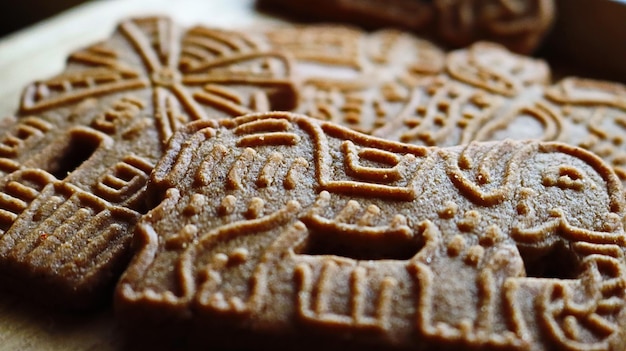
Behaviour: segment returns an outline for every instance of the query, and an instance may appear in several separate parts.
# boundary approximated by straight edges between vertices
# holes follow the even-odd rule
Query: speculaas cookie
[[[288,51],[293,57],[293,78],[298,81],[299,97],[298,106],[292,111],[347,126],[358,131],[407,142],[436,144],[439,140],[419,140],[410,133],[444,133],[455,126],[454,122],[464,113],[481,113],[472,124],[488,122],[518,97],[526,99],[551,82],[551,72],[545,61],[515,54],[495,43],[481,42],[464,49],[446,53],[430,42],[396,30],[382,30],[369,34],[353,28],[341,26],[316,25],[312,26],[291,26],[263,32],[273,49]],[[489,114],[473,109],[458,111],[461,103],[480,103],[490,100]],[[442,132],[431,120],[435,114],[439,125],[451,121]],[[435,109],[430,104],[436,100],[442,104]],[[423,122],[417,113],[430,115]],[[447,140],[447,145],[454,145],[462,141]]]
[[[572,77],[565,78],[554,84],[550,84],[550,71],[545,62],[512,54],[496,44],[478,43],[466,49],[450,52],[446,58],[446,70],[428,83],[413,89],[410,97],[400,113],[388,121],[386,125],[370,132],[377,136],[413,144],[433,146],[461,145],[474,141],[500,140],[508,138],[519,139],[531,138],[547,141],[558,141],[584,148],[597,154],[611,165],[622,181],[626,182],[626,88],[622,84]]]
[[[393,26],[411,30],[423,35],[429,35],[441,40],[449,45],[458,46],[465,46],[480,40],[487,40],[500,43],[512,50],[521,53],[529,53],[536,49],[551,27],[554,17],[554,0],[391,0],[258,0],[259,6],[275,11],[292,13],[306,19],[314,18],[329,21],[342,21],[376,28]]]
[[[0,270],[5,281],[18,282],[25,292],[47,297],[43,301],[61,300],[64,305],[82,307],[107,294],[129,259],[129,246],[135,222],[145,210],[145,185],[153,166],[162,154],[166,140],[183,123],[193,120],[234,116],[249,112],[293,108],[296,92],[290,77],[290,63],[287,57],[250,38],[243,33],[202,28],[181,29],[166,18],[152,17],[123,21],[109,39],[73,53],[69,58],[65,71],[56,77],[29,85],[24,91],[16,122],[0,135]]]
[[[339,123],[361,132],[370,133],[398,115],[409,101],[414,88],[425,85],[444,70],[445,55],[442,50],[430,42],[400,31],[388,29],[371,33],[345,26],[320,25],[292,26],[273,28],[263,32],[273,49],[288,51],[293,57],[292,73],[298,82],[299,96],[298,105],[293,111],[316,118]]]
[[[620,135],[626,132],[621,121],[626,115],[623,101],[626,89],[622,85],[571,77],[552,85],[550,69],[545,61],[515,54],[495,43],[479,42],[467,48],[450,52],[446,55],[431,43],[399,31],[385,30],[369,35],[352,28],[324,26],[296,26],[268,31],[266,35],[272,46],[293,52],[293,77],[299,81],[299,102],[294,111],[347,126],[355,130],[392,140],[427,146],[449,146],[498,139],[533,139],[560,141],[585,148],[598,154],[614,167],[621,179],[625,180],[626,147]]]
[[[348,349],[483,350],[622,350],[625,344],[626,240],[622,219],[626,211],[621,183],[608,165],[591,152],[565,144],[534,141],[502,141],[444,148],[430,148],[379,139],[334,124],[283,111],[216,121],[200,121],[189,124],[174,135],[165,154],[152,173],[148,191],[157,206],[140,219],[136,238],[139,250],[117,287],[116,302],[122,319],[147,330],[151,338],[165,336],[149,328],[180,324],[198,343],[233,347],[276,348],[275,341],[299,349],[340,346]]]

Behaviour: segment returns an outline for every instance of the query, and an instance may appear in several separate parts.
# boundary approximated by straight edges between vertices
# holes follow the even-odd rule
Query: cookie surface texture
[[[418,85],[412,90],[402,111],[391,119],[382,127],[372,132],[374,135],[404,142],[429,146],[442,146],[464,144],[474,140],[490,140],[490,138],[531,138],[547,140],[554,140],[557,136],[548,132],[555,126],[544,121],[537,122],[531,119],[525,123],[510,123],[515,120],[514,112],[519,105],[530,104],[539,99],[543,91],[551,83],[549,67],[544,61],[524,56],[514,54],[497,44],[484,42],[479,42],[467,48],[450,52],[445,57],[444,69],[435,78]]]
[[[264,34],[273,48],[288,51],[293,57],[293,77],[299,82],[299,96],[298,105],[294,112],[302,113],[312,117],[341,124],[365,133],[369,133],[382,126],[401,112],[410,99],[412,89],[426,85],[445,70],[445,55],[443,50],[430,42],[419,38],[408,33],[390,29],[369,33],[348,26],[311,25],[282,27],[269,30]]]
[[[371,28],[396,27],[411,30],[419,34],[435,38],[450,46],[465,46],[481,40],[487,40],[497,42],[516,52],[523,53],[530,53],[537,48],[551,27],[554,19],[554,0],[436,0],[432,1],[420,0],[300,0],[296,1],[278,0],[258,0],[260,6],[276,11],[293,13],[307,20],[341,21]]]
[[[534,139],[546,141],[558,141],[586,149],[598,155],[613,168],[622,181],[626,181],[626,144],[623,137],[626,133],[626,88],[623,84],[573,77],[567,77],[555,83],[551,83],[549,67],[543,61],[513,54],[497,44],[480,42],[465,49],[449,52],[445,59],[445,69],[433,79],[412,89],[400,113],[388,119],[385,125],[370,132],[376,136],[412,144],[430,146],[448,146],[465,144],[474,141],[484,141],[510,139]]]
[[[295,91],[289,78],[289,61],[282,55],[267,49],[240,33],[199,28],[183,30],[164,17],[132,19],[122,22],[110,38],[72,54],[63,73],[50,79],[31,84],[24,91],[17,119],[0,134],[0,268],[5,278],[29,293],[69,306],[82,307],[90,305],[108,292],[129,259],[129,244],[135,222],[145,210],[145,184],[154,165],[163,153],[165,142],[186,121],[234,116],[250,112],[293,107]]]
[[[298,82],[299,94],[298,105],[293,111],[323,120],[334,122],[358,131],[391,140],[426,146],[454,146],[476,141],[536,139],[546,141],[557,141],[584,148],[600,156],[611,165],[622,181],[626,181],[626,122],[626,86],[616,83],[569,76],[553,83],[551,69],[544,60],[516,54],[495,43],[479,42],[466,48],[446,53],[430,42],[397,30],[382,30],[369,34],[348,26],[311,26],[293,26],[266,31],[264,35],[275,50],[287,50],[293,57],[293,77]]]
[[[136,238],[139,250],[117,287],[116,305],[123,320],[191,325],[197,338],[218,345],[262,347],[267,340],[300,341],[297,347],[359,347],[367,349],[455,350],[465,348],[485,350],[622,350],[624,346],[625,235],[622,223],[625,208],[621,184],[611,169],[596,156],[582,149],[558,143],[503,141],[445,148],[430,148],[374,138],[337,125],[294,114],[274,112],[218,121],[200,121],[187,125],[172,137],[166,153],[152,174],[148,192],[157,206],[140,219]],[[248,336],[223,340],[227,334]]]

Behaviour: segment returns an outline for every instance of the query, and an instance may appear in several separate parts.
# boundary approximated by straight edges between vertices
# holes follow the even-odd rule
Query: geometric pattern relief
[[[480,141],[512,139],[535,139],[549,141],[558,141],[584,148],[598,155],[611,165],[622,181],[626,183],[626,144],[623,137],[625,131],[626,105],[622,102],[626,96],[626,88],[620,84],[570,77],[549,86],[547,67],[541,62],[515,56],[492,44],[478,43],[467,49],[449,53],[446,59],[446,72],[439,75],[434,81],[413,90],[411,99],[403,111],[388,121],[386,125],[373,131],[373,135],[414,144],[438,146],[465,144],[475,140]]]
[[[368,345],[395,345],[402,349],[427,350],[440,347],[522,350],[617,350],[622,340],[626,278],[625,237],[622,219],[626,210],[620,181],[608,165],[592,153],[566,144],[534,141],[476,142],[463,146],[432,148],[378,139],[332,123],[285,112],[272,112],[216,121],[194,122],[175,134],[165,154],[155,167],[149,191],[164,200],[138,222],[139,251],[117,286],[116,302],[124,317],[148,323],[143,313],[147,305],[162,322],[190,318],[198,327],[200,340],[206,332],[202,323],[250,335],[249,343],[262,343],[267,335],[312,337],[315,346],[340,340],[367,341]],[[220,337],[212,333],[209,342],[220,342]]]
[[[303,81],[298,105],[294,111],[349,127],[355,130],[387,139],[425,146],[448,146],[466,144],[472,141],[515,139],[533,139],[563,142],[592,151],[609,163],[622,180],[626,181],[626,145],[624,141],[626,110],[626,88],[622,84],[568,77],[553,84],[549,67],[544,61],[514,54],[498,44],[482,42],[446,54],[428,42],[395,30],[381,30],[368,36],[352,28],[310,27],[279,29],[268,32],[269,41],[276,47],[284,47],[294,52],[294,74]]]
[[[400,31],[388,29],[375,32],[371,34],[350,27],[322,25],[308,25],[273,29],[267,31],[267,39],[274,48],[288,50],[294,57],[293,71],[295,76],[301,81],[299,101],[295,111],[320,119],[332,121],[362,132],[369,133],[382,126],[390,119],[401,111],[409,101],[411,90],[432,80],[434,76],[442,71],[445,57],[443,51],[430,42]]]
[[[21,286],[38,286],[30,292],[45,294],[53,287],[62,307],[88,307],[105,295],[130,257],[130,243],[136,220],[147,210],[145,189],[151,169],[162,154],[168,138],[184,123],[195,120],[232,117],[251,112],[293,108],[296,89],[291,77],[290,58],[267,47],[262,38],[252,39],[242,33],[197,27],[185,31],[164,17],[125,19],[108,39],[72,53],[63,72],[54,77],[32,83],[25,88],[16,120],[0,137],[0,271]]]
[[[580,258],[583,253],[609,250],[556,242],[585,242],[575,228],[591,226],[578,213],[536,207],[536,196],[562,191],[585,195],[589,186],[584,170],[559,164],[542,170],[539,190],[521,187],[514,209],[524,219],[507,230],[481,226],[497,217],[464,207],[451,200],[433,206],[420,197],[428,182],[416,183],[411,174],[427,172],[437,162],[423,146],[446,147],[480,141],[529,138],[545,141],[559,141],[594,152],[626,183],[626,104],[626,88],[618,84],[569,77],[553,85],[548,67],[542,61],[516,55],[496,44],[480,43],[447,54],[429,42],[395,30],[382,30],[368,34],[355,28],[326,26],[282,26],[249,34],[202,27],[181,29],[165,17],[124,20],[109,39],[70,54],[66,69],[57,76],[30,84],[24,91],[16,120],[0,136],[0,271],[45,287],[57,286],[68,292],[59,296],[70,305],[89,305],[97,288],[111,283],[128,259],[131,234],[139,216],[149,211],[145,193],[149,174],[166,149],[169,138],[187,122],[227,118],[269,110],[291,110],[395,142],[381,146],[360,134],[357,140],[316,127],[306,135],[293,132],[293,123],[280,118],[272,122],[241,122],[237,147],[243,150],[227,171],[217,166],[233,157],[229,146],[218,144],[187,155],[204,155],[195,173],[198,184],[210,185],[218,179],[226,179],[226,190],[234,192],[248,190],[250,185],[273,190],[281,170],[288,166],[281,183],[286,191],[294,191],[319,168],[317,196],[271,208],[265,195],[199,193],[190,198],[181,212],[200,216],[207,211],[204,204],[217,202],[214,215],[230,219],[241,214],[253,227],[281,223],[298,207],[308,210],[289,231],[311,233],[302,245],[318,258],[324,255],[347,256],[354,260],[409,258],[429,247],[426,239],[459,248],[454,260],[477,260],[477,265],[498,265],[502,249],[479,249],[482,234],[472,240],[450,239],[446,233],[501,233],[512,240],[503,250],[519,251],[526,270],[534,273],[542,259],[563,250],[579,268],[601,284],[608,263]],[[307,258],[293,267],[293,277],[302,291],[299,307],[302,321],[386,328],[389,296],[406,277],[368,276],[373,271],[348,260],[314,265]],[[455,157],[438,152],[441,164],[451,164],[439,182],[449,179],[471,206],[499,206],[523,176],[493,178],[497,172],[516,175],[516,162],[496,163],[507,152],[495,147],[480,154]],[[87,240],[84,232],[58,219],[50,208],[40,208],[50,196],[74,204],[63,208],[80,209],[87,197],[94,196],[98,211],[86,207],[84,222],[115,223],[110,232],[119,244],[112,249],[94,244],[83,265],[72,263],[70,249],[53,261],[26,259],[15,240],[26,238],[32,251],[51,238],[76,248],[86,242],[99,242],[102,231]],[[427,339],[446,334],[461,344],[490,335],[509,335],[497,343],[521,345],[533,336],[523,315],[506,322],[510,335],[489,326],[498,309],[480,316],[467,311],[459,317],[475,321],[470,326],[439,318],[436,313],[419,317],[421,332]],[[557,301],[588,298],[575,295],[576,284],[558,284],[553,301],[536,302],[544,308],[542,325],[562,340],[590,339],[590,335],[610,334],[611,327],[577,324],[583,314]],[[230,258],[250,262],[244,249],[225,247],[224,255],[198,273],[203,284],[202,305],[248,310],[246,296],[231,301],[214,293]],[[340,285],[347,300],[356,291],[371,289],[379,302],[352,300],[354,313],[335,313],[314,300],[324,294],[316,286],[328,280],[323,277],[341,277],[353,285]],[[330,168],[317,156],[292,158],[279,150],[265,156],[257,146],[302,148],[302,142],[315,143],[317,152],[342,157],[346,168]],[[523,284],[495,273],[468,276],[483,281],[481,287],[511,286],[507,300],[537,291],[543,283],[525,280]],[[438,216],[418,226],[406,213],[386,213],[379,202],[396,200],[433,208]],[[423,302],[437,295],[437,283],[429,285],[429,272],[438,269],[416,263],[388,269],[419,277]],[[187,227],[166,242],[167,247],[183,248],[199,228]],[[154,184],[166,201],[173,201],[178,180],[167,178]],[[374,203],[334,201],[336,197],[374,197]],[[195,158],[183,158],[174,174],[182,177]],[[332,134],[340,142],[330,145],[316,136]],[[183,283],[168,299],[177,301],[187,288]],[[513,264],[500,268],[512,276],[521,269]],[[188,266],[199,253],[188,253],[180,264]],[[198,134],[187,144],[208,147]],[[470,305],[492,306],[492,295]],[[371,238],[361,246],[349,247],[362,235]],[[323,207],[326,192],[332,196],[333,208]],[[29,235],[31,221],[43,235]],[[218,236],[230,237],[235,229],[225,229]],[[614,217],[600,220],[608,227],[614,225]],[[260,219],[270,209],[276,213],[266,221]],[[251,183],[251,163],[259,173]],[[330,233],[344,233],[337,242]],[[599,309],[593,319],[611,309]],[[317,125],[303,122],[299,129]],[[553,230],[565,241],[554,240]],[[606,229],[595,224],[593,232]],[[449,255],[449,249],[433,253]],[[543,226],[526,227],[532,222]]]

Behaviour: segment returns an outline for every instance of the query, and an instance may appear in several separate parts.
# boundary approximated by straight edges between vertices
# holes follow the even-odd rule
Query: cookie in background
[[[480,40],[487,40],[497,42],[518,53],[531,53],[538,47],[550,28],[554,19],[554,0],[395,0],[391,1],[371,0],[366,1],[356,0],[257,0],[259,8],[291,15],[303,20],[338,21],[360,25],[367,28],[396,27],[410,30],[422,35],[431,37],[453,47],[465,46]]]
[[[171,138],[164,157],[157,163],[147,190],[156,206],[138,222],[135,241],[138,252],[117,286],[116,309],[131,338],[144,345],[161,339],[160,346],[181,347],[181,342],[193,349],[275,349],[276,345],[307,350],[347,350],[455,350],[624,350],[626,264],[623,253],[626,242],[622,220],[626,209],[620,180],[600,158],[585,150],[561,143],[532,141],[500,141],[441,148],[404,144],[368,136],[339,125],[286,112],[269,112],[224,120],[198,121],[185,125]]]

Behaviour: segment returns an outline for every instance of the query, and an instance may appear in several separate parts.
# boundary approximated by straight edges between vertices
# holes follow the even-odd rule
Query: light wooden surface
[[[183,26],[202,24],[227,28],[243,27],[259,23],[274,23],[279,21],[255,12],[252,0],[109,0],[90,2],[5,38],[0,38],[0,131],[6,127],[6,116],[10,116],[17,108],[22,89],[30,82],[52,76],[62,71],[66,58],[70,52],[91,43],[107,38],[121,19],[132,16],[167,15]],[[25,300],[5,292],[6,287],[0,286],[0,351],[31,350],[53,351],[94,350],[123,350],[123,340],[110,308],[95,314],[79,316],[61,314],[43,310]]]

